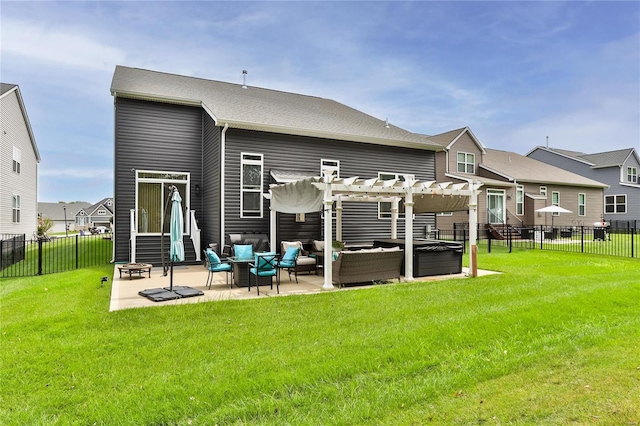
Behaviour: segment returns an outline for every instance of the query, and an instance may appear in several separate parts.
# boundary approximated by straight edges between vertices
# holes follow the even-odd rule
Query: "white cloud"
[[[113,70],[113,64],[123,62],[126,56],[123,50],[104,44],[90,37],[86,31],[67,28],[51,27],[24,20],[15,20],[8,18],[2,18],[2,52],[3,56],[8,54],[26,57],[35,63],[48,63],[70,68],[77,68],[93,70]]]

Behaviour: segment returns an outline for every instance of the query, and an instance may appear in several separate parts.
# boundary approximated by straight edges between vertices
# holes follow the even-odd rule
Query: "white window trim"
[[[516,216],[523,216],[524,214],[524,186],[522,185],[516,185]]]
[[[20,149],[14,146],[13,149],[13,156],[12,171],[18,174],[22,173],[21,172],[21,153]]]
[[[395,176],[394,179],[398,179],[405,178],[405,175],[411,179],[415,179],[414,175],[407,175],[402,173],[386,172],[378,172],[378,180],[382,180],[381,175]],[[388,212],[381,212],[380,206],[383,202],[378,202],[378,219],[387,220],[392,220],[391,212],[387,213]],[[401,206],[403,202],[401,199],[399,203],[398,219],[404,219],[405,215],[401,210]],[[388,201],[383,203],[389,203]],[[392,180],[390,179],[384,179],[387,180]]]
[[[340,177],[340,160],[322,159],[320,161],[320,175],[323,176],[325,170],[331,171],[335,171],[335,177],[338,178]],[[334,163],[337,165],[329,164],[325,164],[328,163]]]
[[[264,172],[264,155],[260,153],[241,152],[240,173],[240,218],[251,218],[249,219],[263,218],[263,200],[262,191]],[[243,169],[244,165],[259,165],[261,169],[260,172],[260,187],[255,189],[244,189],[244,174]],[[245,215],[243,196],[244,192],[259,193],[259,215]],[[260,158],[261,160],[245,159],[245,156],[255,156]]]
[[[459,150],[456,154],[456,170],[458,173],[475,174],[475,153],[464,152]],[[460,154],[464,154],[464,161],[460,162],[458,158]],[[459,166],[464,164],[464,171],[459,171]],[[472,172],[467,171],[467,166],[471,165],[472,169]],[[473,161],[469,162],[469,157],[471,157]]]
[[[539,194],[542,195],[547,196],[547,186],[540,186],[539,189]]]
[[[605,195],[604,200],[604,202],[605,214],[609,215],[610,214],[627,214],[627,194],[614,194],[612,195]],[[607,205],[608,205],[606,201],[608,197],[612,197],[613,201],[613,203],[608,204],[612,205],[614,211],[610,212],[606,212]],[[623,212],[617,212],[617,206],[619,205],[624,205],[625,211]],[[617,197],[621,197],[620,196],[624,197],[624,203],[617,204]]]
[[[628,166],[626,172],[625,180],[624,181],[631,183],[638,183],[638,174],[637,169],[636,167]]]
[[[107,215],[107,211],[103,209],[97,211],[97,215],[103,216]]]
[[[586,193],[578,193],[578,216],[586,216],[586,202],[587,198],[586,197]],[[582,215],[580,212],[582,206],[583,211]],[[583,201],[581,204],[581,196]]]
[[[135,189],[135,211],[139,212],[138,197],[139,184],[140,182],[165,184],[169,182],[184,183],[186,187],[186,194],[181,194],[183,201],[183,205],[187,212],[189,211],[190,200],[189,196],[190,192],[190,172],[161,171],[157,170],[136,170]],[[172,179],[160,178],[140,177],[140,175],[145,173],[154,174],[177,175],[182,175],[186,176],[186,179]],[[162,235],[162,233],[154,232],[149,232],[145,233],[139,232],[138,235]],[[164,211],[161,211],[161,217],[164,217]],[[160,209],[164,209],[164,205],[162,205]],[[189,235],[185,230],[185,235]]]
[[[551,204],[556,206],[560,206],[560,192],[558,191],[552,191]],[[555,216],[559,216],[559,213],[555,212],[553,212],[552,215]],[[554,201],[555,195],[557,195],[557,201]]]
[[[21,196],[18,194],[13,194],[12,199],[12,223],[21,223]],[[17,221],[16,219],[17,216]]]

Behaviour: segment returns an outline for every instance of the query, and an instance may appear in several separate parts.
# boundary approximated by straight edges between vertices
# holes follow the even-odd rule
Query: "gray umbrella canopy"
[[[543,208],[537,209],[536,212],[547,213],[572,213],[572,211],[566,209],[559,206],[554,205],[550,205]]]
[[[183,262],[185,257],[184,253],[183,238],[183,216],[181,202],[182,200],[178,191],[175,189],[172,196],[172,205],[170,221],[170,234],[171,238],[170,255],[170,260],[173,262]]]

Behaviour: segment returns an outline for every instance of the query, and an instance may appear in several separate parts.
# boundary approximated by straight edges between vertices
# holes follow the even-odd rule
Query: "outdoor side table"
[[[118,265],[119,277],[122,278],[122,271],[129,273],[129,281],[133,278],[132,274],[137,272],[138,277],[145,278],[142,274],[144,272],[148,272],[148,277],[150,278],[151,269],[153,264],[135,263],[130,263],[128,264]]]

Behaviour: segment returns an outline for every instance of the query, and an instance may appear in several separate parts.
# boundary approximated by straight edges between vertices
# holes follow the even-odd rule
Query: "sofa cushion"
[[[305,256],[299,256],[296,263],[299,265],[316,265],[316,259],[315,257]]]
[[[287,249],[290,247],[297,247],[301,255],[304,250],[303,245],[301,241],[282,241],[281,244],[281,252],[282,254],[286,253]]]
[[[320,252],[324,251],[325,243],[324,241],[320,240],[313,240],[312,245],[312,251],[319,252]]]

